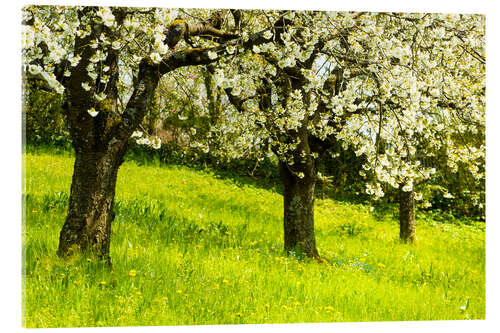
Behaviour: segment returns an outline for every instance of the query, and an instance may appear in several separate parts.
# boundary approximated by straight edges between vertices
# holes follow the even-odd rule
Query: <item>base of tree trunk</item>
[[[400,238],[403,242],[408,243],[417,243],[416,229],[415,206],[415,195],[414,191],[407,192],[400,190],[399,206],[400,224]]]
[[[300,178],[289,170],[285,164],[280,162],[280,173],[284,188],[284,248],[287,253],[293,251],[299,254],[303,254],[308,257],[319,258],[319,255],[316,246],[314,228],[314,198],[315,178],[312,172]]]

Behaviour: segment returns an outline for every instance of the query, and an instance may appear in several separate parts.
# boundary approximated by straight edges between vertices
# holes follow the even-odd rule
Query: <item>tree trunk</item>
[[[109,251],[110,243],[111,224],[114,218],[114,205],[115,189],[118,170],[123,160],[127,142],[125,141],[100,151],[76,149],[76,156],[70,194],[68,213],[67,217],[60,233],[58,255],[64,256],[70,253],[75,248],[91,251],[98,254],[101,258],[110,263]]]
[[[304,173],[304,177],[300,178],[289,170],[288,166],[284,163],[280,161],[280,174],[284,187],[284,247],[286,252],[295,251],[302,253],[309,257],[319,258],[316,246],[314,228],[314,192],[316,177],[314,170],[310,170]]]
[[[400,239],[405,242],[410,243],[414,243],[417,241],[416,230],[415,207],[415,200],[414,198],[415,194],[413,190],[408,192],[406,192],[401,189],[400,190],[399,206],[400,224]]]

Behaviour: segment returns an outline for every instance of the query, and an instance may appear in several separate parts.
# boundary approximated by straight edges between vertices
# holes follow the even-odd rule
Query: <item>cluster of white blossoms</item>
[[[131,138],[134,139],[137,144],[142,145],[149,146],[155,149],[157,149],[161,148],[161,138],[157,136],[147,136],[141,131],[136,131],[132,133]]]
[[[345,147],[352,146],[356,154],[367,156],[363,172],[374,174],[374,180],[366,192],[380,198],[383,184],[413,192],[419,183],[431,178],[439,169],[421,164],[422,156],[444,158],[450,169],[467,168],[475,179],[484,180],[484,137],[485,113],[484,16],[405,13],[360,13],[303,11],[291,12],[270,11],[260,12],[250,11],[240,40],[228,42],[216,51],[208,51],[207,58],[218,61],[213,78],[216,89],[229,91],[232,96],[244,101],[241,106],[246,111],[235,110],[226,97],[220,99],[222,115],[220,122],[212,125],[204,141],[200,129],[191,142],[200,148],[218,154],[209,141],[218,139],[218,149],[234,157],[244,154],[265,155],[271,146],[283,162],[296,163],[296,156],[317,158],[315,151],[299,151],[302,142],[296,131],[303,129],[321,141],[334,137]],[[97,8],[80,17],[72,7],[37,7],[33,23],[24,27],[22,39],[24,63],[31,74],[43,77],[57,92],[64,93],[64,88],[55,77],[54,69],[63,60],[70,62],[64,75],[69,78],[81,62],[81,55],[67,52],[77,36],[81,38],[90,36],[94,24],[104,24],[105,30],[90,41],[93,53],[90,64],[86,64],[87,77],[79,84],[98,102],[107,98],[105,92],[109,68],[103,63],[110,52],[120,52],[120,73],[119,87],[122,94],[131,85],[141,59],[147,57],[159,64],[169,48],[165,45],[165,27],[178,15],[177,11],[157,9],[150,15],[131,10],[119,25],[112,8]],[[190,122],[186,110],[196,110],[202,119],[209,114],[205,91],[188,88],[197,96],[188,96],[189,103],[178,103],[175,113],[166,114],[173,120]],[[197,9],[190,12],[193,17],[208,19],[212,10]],[[173,89],[180,92],[168,95],[175,100],[186,100],[180,85],[172,84]],[[260,31],[263,41],[245,49],[244,45]],[[214,47],[215,42],[200,38],[195,41],[201,47]],[[279,30],[271,23],[279,19],[286,22],[286,28]],[[23,9],[24,19],[29,21],[32,7]],[[192,82],[187,84],[204,84],[200,78]]]
[[[109,80],[109,67],[105,63],[109,53],[119,51],[121,60],[120,65],[124,71],[134,71],[142,58],[149,55],[154,62],[159,63],[162,56],[168,52],[168,46],[164,44],[166,28],[177,14],[177,10],[163,9],[157,9],[153,11],[154,15],[142,14],[140,7],[135,10],[129,10],[122,22],[118,23],[113,12],[114,8],[102,7],[80,11],[80,7],[46,6],[26,6],[23,10],[23,19],[31,23],[23,25],[22,40],[22,47],[23,61],[28,72],[33,75],[39,75],[46,80],[50,87],[62,94],[65,88],[54,75],[55,68],[63,61],[68,61],[70,65],[65,68],[64,76],[69,78],[80,63],[81,54],[66,51],[73,50],[76,38],[83,39],[93,34],[95,38],[91,39],[88,45],[91,49],[90,63],[86,66],[87,78],[81,81],[81,85],[84,90],[95,92],[95,97],[98,101],[107,98],[102,93]],[[99,34],[95,34],[95,27],[101,24],[105,27]]]
[[[297,137],[292,141],[286,134],[299,128],[307,118],[309,133],[323,140],[333,135],[347,146],[353,146],[357,154],[367,156],[366,172],[372,172],[376,182],[368,187],[366,192],[377,197],[383,196],[382,184],[413,192],[417,185],[433,176],[437,171],[435,167],[421,164],[422,157],[436,157],[443,148],[449,153],[444,157],[451,168],[456,170],[458,165],[466,165],[475,179],[484,179],[484,144],[472,149],[465,143],[460,143],[459,135],[484,133],[484,63],[476,58],[484,57],[484,17],[480,15],[461,15],[369,13],[317,13],[299,12],[288,17],[302,23],[309,21],[317,23],[304,30],[293,28],[284,31],[278,41],[268,34],[269,41],[251,50],[254,56],[240,55],[238,67],[259,84],[257,78],[275,77],[277,72],[297,67],[306,79],[300,90],[293,90],[283,95],[278,84],[272,85],[272,110],[260,110],[256,104],[247,104],[250,118],[260,123],[273,123],[261,132],[283,161],[290,161],[301,140]],[[218,69],[216,79],[222,86],[239,91],[231,77],[238,74],[233,59],[231,67]],[[314,47],[322,38],[327,41],[317,54],[320,70],[303,69],[299,63],[312,54]],[[335,68],[343,71],[344,88],[333,94],[323,87],[326,80],[336,73]],[[278,61],[270,66],[265,65],[255,55]],[[309,92],[320,100],[302,98]],[[301,43],[300,36],[307,36],[309,43]],[[327,107],[318,112],[319,101]]]

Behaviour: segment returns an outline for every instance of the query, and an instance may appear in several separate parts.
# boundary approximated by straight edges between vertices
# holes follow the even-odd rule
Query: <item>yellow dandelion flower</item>
[[[182,294],[183,292],[183,291],[179,289],[180,290],[175,291],[179,294]]]
[[[229,281],[225,279],[221,282],[224,284],[229,284]]]
[[[99,284],[104,286],[105,285],[107,284],[106,281],[101,281]]]
[[[136,276],[137,272],[136,270],[130,270],[128,274],[131,278],[132,277]]]
[[[325,308],[326,312],[330,312],[334,310],[335,309],[331,306],[326,306]]]
[[[270,304],[269,303],[265,303],[267,304],[264,304],[264,306],[266,309],[266,310],[270,308]]]
[[[134,294],[138,295],[142,295],[143,294],[139,291],[138,291]]]
[[[163,301],[168,301],[168,298],[165,296],[164,296],[160,299]]]
[[[242,317],[243,315],[243,313],[239,312],[238,312],[235,314],[239,317]]]

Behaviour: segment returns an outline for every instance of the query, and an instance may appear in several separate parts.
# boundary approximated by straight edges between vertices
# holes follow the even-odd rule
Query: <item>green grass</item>
[[[154,167],[125,162],[119,172],[116,199],[116,219],[113,225],[111,251],[113,270],[108,270],[93,258],[82,254],[63,261],[56,256],[59,231],[65,219],[73,164],[73,157],[43,153],[25,153],[25,224],[23,228],[24,267],[23,278],[23,307],[24,327],[37,327],[175,325],[307,322],[485,319],[485,228],[434,222],[427,217],[418,220],[418,245],[410,245],[398,243],[398,226],[393,214],[382,214],[366,205],[343,203],[328,199],[316,201],[315,216],[317,244],[324,263],[283,254],[282,246],[282,196],[274,190],[233,179],[224,179],[214,173],[175,166]]]

